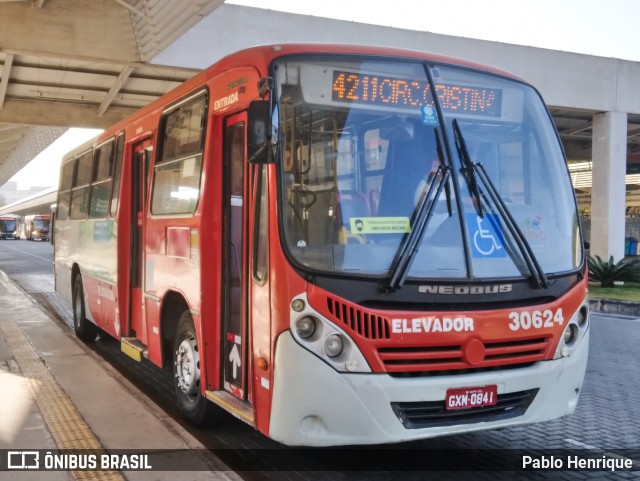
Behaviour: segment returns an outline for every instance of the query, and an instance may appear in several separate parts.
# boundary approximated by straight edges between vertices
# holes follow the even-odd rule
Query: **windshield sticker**
[[[422,122],[424,125],[428,125],[432,126],[434,125],[438,125],[436,110],[432,106],[426,105],[421,106],[421,112]]]
[[[524,220],[524,226],[523,233],[529,241],[546,241],[546,234],[542,226],[543,220],[542,216],[539,214],[534,217],[530,219],[528,218]]]
[[[379,234],[402,233],[410,233],[410,222],[408,217],[359,217],[350,219],[350,228],[352,233],[365,234]]]
[[[506,252],[504,248],[504,238],[502,234],[502,228],[499,217],[494,214],[486,214],[482,217],[475,214],[466,214],[467,227],[471,242],[470,241],[473,258],[495,258],[506,257]]]

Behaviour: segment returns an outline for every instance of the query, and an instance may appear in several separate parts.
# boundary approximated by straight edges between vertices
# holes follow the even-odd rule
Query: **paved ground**
[[[638,471],[621,473],[560,471],[530,472],[525,476],[512,473],[427,473],[415,470],[424,468],[424,460],[436,461],[454,455],[461,465],[488,470],[528,453],[564,456],[568,454],[589,456],[600,453],[593,448],[640,460],[640,376],[640,318],[620,317],[596,314],[591,317],[591,343],[587,375],[576,414],[562,419],[541,424],[446,437],[385,447],[342,450],[287,450],[231,417],[222,425],[210,430],[189,429],[207,448],[219,450],[221,457],[233,466],[240,456],[239,466],[255,465],[264,471],[239,473],[246,479],[311,480],[458,479],[640,479],[640,465],[635,465]],[[71,324],[71,312],[54,292],[51,271],[51,247],[46,244],[0,241],[0,268],[62,321]],[[169,412],[173,412],[170,374],[161,372],[149,364],[141,366],[120,353],[118,344],[108,338],[97,342],[94,349]],[[315,463],[328,460],[337,471],[317,471]],[[378,461],[380,470],[372,472],[362,472],[373,461]]]

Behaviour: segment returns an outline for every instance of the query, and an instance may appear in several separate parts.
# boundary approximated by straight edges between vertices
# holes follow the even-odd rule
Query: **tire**
[[[177,403],[182,416],[187,421],[194,426],[205,427],[215,423],[219,409],[202,395],[200,381],[200,358],[198,342],[191,314],[188,310],[183,312],[178,323],[174,340],[173,357],[173,377]]]
[[[73,302],[73,310],[74,330],[78,338],[85,342],[94,342],[99,331],[98,327],[86,318],[86,313],[85,309],[83,288],[81,276],[77,275],[75,279],[72,296]]]

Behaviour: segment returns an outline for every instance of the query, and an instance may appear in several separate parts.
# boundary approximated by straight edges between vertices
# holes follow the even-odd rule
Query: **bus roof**
[[[96,137],[86,142],[65,155],[65,160],[72,155],[76,155],[88,149],[93,145],[108,139],[128,126],[154,113],[158,114],[174,102],[180,100],[188,93],[196,90],[218,75],[233,68],[254,67],[264,71],[273,60],[283,56],[299,54],[321,54],[325,53],[350,55],[370,55],[382,57],[399,58],[437,62],[477,69],[516,79],[512,74],[501,70],[468,61],[421,51],[382,47],[338,44],[302,44],[293,44],[265,45],[252,47],[229,54],[195,76],[146,106],[128,116],[112,126]]]

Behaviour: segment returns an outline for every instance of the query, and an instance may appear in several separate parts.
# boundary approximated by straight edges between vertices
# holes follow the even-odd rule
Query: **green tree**
[[[589,275],[590,281],[600,282],[601,287],[615,287],[615,281],[626,282],[640,283],[640,258],[632,259],[622,259],[616,263],[611,255],[608,261],[604,261],[600,256],[596,255],[595,257],[589,256],[588,261]]]

